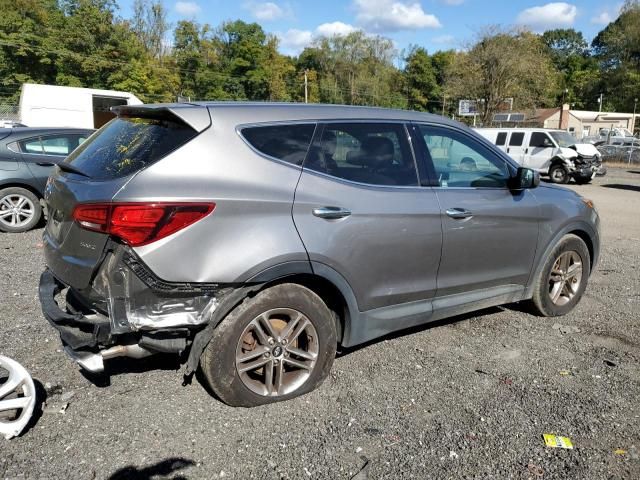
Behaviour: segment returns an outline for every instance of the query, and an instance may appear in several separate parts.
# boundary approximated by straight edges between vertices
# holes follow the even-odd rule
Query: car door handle
[[[36,162],[37,165],[47,167],[51,166],[55,166],[56,165],[55,163],[47,162]]]
[[[338,219],[346,217],[351,215],[351,211],[340,207],[330,206],[323,207],[313,208],[313,214],[314,216],[326,219]]]
[[[460,219],[469,218],[473,216],[472,212],[468,210],[461,208],[451,208],[446,210],[446,214],[450,217],[456,219]]]

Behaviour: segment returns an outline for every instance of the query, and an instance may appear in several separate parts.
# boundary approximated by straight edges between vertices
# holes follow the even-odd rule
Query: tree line
[[[432,52],[416,45],[398,53],[390,39],[357,31],[344,36],[318,37],[296,57],[280,54],[278,38],[264,31],[260,24],[234,20],[216,26],[183,20],[172,26],[167,20],[167,10],[159,0],[135,0],[132,18],[119,17],[116,0],[0,0],[0,103],[17,102],[21,84],[27,82],[121,90],[134,93],[145,102],[171,102],[180,97],[201,100],[305,101],[305,75],[308,101],[404,108],[450,115],[456,112],[458,99],[479,99],[480,115],[485,122],[511,98],[515,110],[559,106],[563,101],[581,109],[598,109],[598,98],[603,94],[603,110],[630,111],[640,94],[640,0],[626,0],[618,18],[606,26],[589,45],[582,33],[573,29],[553,29],[540,34],[517,28],[487,27],[462,49]]]

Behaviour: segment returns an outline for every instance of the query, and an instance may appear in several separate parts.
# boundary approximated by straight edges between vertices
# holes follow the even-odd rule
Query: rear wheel
[[[570,312],[580,300],[586,287],[590,272],[590,257],[588,249],[583,240],[577,236],[571,234],[565,236],[553,250],[547,259],[539,275],[533,292],[532,305],[535,313],[544,316],[559,316]]]
[[[42,213],[42,208],[38,199],[32,192],[23,188],[15,187],[11,187],[0,190],[0,231],[14,233],[25,232],[35,227],[40,220]]]
[[[559,164],[555,164],[550,167],[549,172],[549,176],[552,183],[563,184],[568,183],[569,179],[569,173],[567,169],[563,165]]]
[[[336,351],[336,328],[333,315],[324,302],[311,290],[296,284],[283,284],[269,288],[246,300],[229,314],[215,330],[212,338],[201,358],[201,368],[207,382],[215,394],[228,405],[248,407],[285,400],[304,394],[318,387],[329,373]]]

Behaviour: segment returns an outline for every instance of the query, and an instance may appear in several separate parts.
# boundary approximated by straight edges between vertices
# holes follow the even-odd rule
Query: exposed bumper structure
[[[56,278],[52,271],[47,269],[40,275],[39,296],[44,316],[60,335],[65,352],[84,369],[95,373],[104,371],[104,361],[116,357],[142,358],[158,353],[182,353],[190,344],[194,334],[209,320],[218,303],[218,296],[223,294],[224,290],[167,284],[151,276],[131,253],[123,248],[108,254],[89,289],[80,293],[73,290]],[[62,308],[58,303],[57,297],[62,297],[66,289],[66,305]],[[99,308],[91,308],[90,304],[103,305],[102,314]]]

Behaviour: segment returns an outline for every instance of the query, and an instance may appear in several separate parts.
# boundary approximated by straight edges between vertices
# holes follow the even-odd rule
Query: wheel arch
[[[546,260],[555,246],[560,242],[565,235],[572,234],[577,236],[583,240],[587,246],[590,257],[590,271],[592,272],[597,264],[599,256],[599,246],[598,233],[587,223],[583,221],[577,221],[566,225],[556,233],[548,243],[541,250],[534,263],[535,267],[530,275],[525,293],[524,298],[531,298],[536,281],[543,267]]]
[[[34,186],[24,182],[15,181],[15,180],[13,181],[9,181],[5,183],[0,183],[0,190],[8,188],[22,188],[29,191],[36,196],[38,200],[42,200],[43,196],[41,192],[36,188]]]
[[[328,265],[318,262],[294,262],[299,265],[297,269],[289,262],[265,270],[252,278],[249,282],[259,281],[262,285],[260,290],[282,283],[295,283],[308,288],[319,296],[336,316],[337,337],[340,344],[350,345],[351,323],[352,319],[357,317],[359,311],[355,295],[345,278]],[[309,270],[303,264],[310,266]]]
[[[195,336],[189,352],[184,376],[190,376],[198,367],[201,355],[213,335],[213,331],[222,320],[238,305],[247,297],[252,297],[268,287],[284,283],[295,283],[310,289],[319,296],[335,314],[338,343],[344,346],[350,346],[351,328],[352,319],[357,317],[359,313],[355,296],[345,279],[337,272],[329,266],[316,262],[287,262],[267,268],[225,296],[214,312],[208,325]]]

